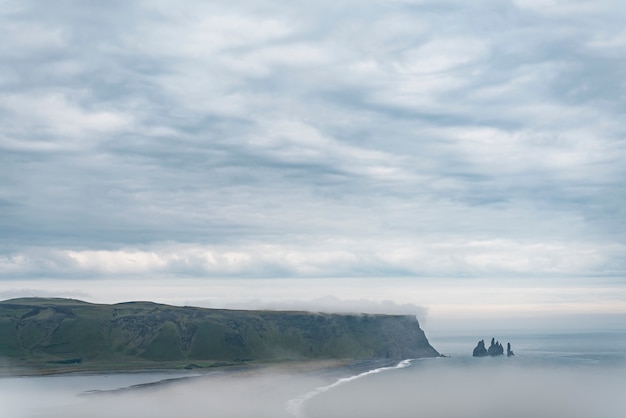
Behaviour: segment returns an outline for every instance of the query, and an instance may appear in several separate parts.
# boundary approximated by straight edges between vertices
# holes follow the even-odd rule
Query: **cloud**
[[[0,146],[11,150],[53,152],[71,152],[94,146],[93,136],[100,134],[114,135],[131,128],[132,122],[129,117],[119,112],[103,110],[88,110],[71,103],[66,96],[55,94],[44,94],[42,95],[18,95],[6,96],[0,99],[0,108],[4,108],[8,120],[4,129],[15,137],[0,142]],[[23,126],[30,126],[31,130],[25,135]],[[34,138],[27,136],[34,134]]]
[[[242,301],[239,306],[240,309],[255,309],[289,311],[307,311],[312,312],[374,314],[403,315],[416,315],[420,321],[426,317],[427,313],[426,308],[409,303],[402,304],[389,300],[380,300],[360,299],[356,300],[344,299],[334,296],[326,296],[308,300],[304,299],[298,300],[265,301],[259,300]],[[234,305],[231,308],[238,306]]]
[[[515,0],[514,3],[519,8],[531,11],[535,13],[560,16],[593,14],[600,13],[607,8],[617,5],[613,0],[606,0],[601,2],[601,7],[597,4],[592,4],[583,0],[570,1],[556,0]]]
[[[0,291],[0,300],[6,300],[15,298],[30,297],[58,297],[80,299],[86,299],[90,294],[77,290],[66,290],[64,289],[50,290],[39,288],[15,288]]]
[[[168,2],[85,4],[66,3],[54,8],[28,1],[2,6],[2,36],[0,75],[0,256],[3,278],[66,277],[289,277],[295,280],[307,277],[447,277],[496,278],[504,276],[547,277],[558,282],[566,275],[623,276],[624,222],[624,98],[622,94],[624,60],[621,9],[613,2],[516,1],[447,2],[411,1],[381,2],[303,2],[294,7],[269,0],[258,2],[190,2],[174,9]]]
[[[126,248],[111,250],[50,250],[43,248],[11,253],[0,258],[1,278],[8,279],[19,277],[133,277],[137,279],[153,277],[240,277],[244,278],[259,277],[289,278],[294,277],[349,277],[420,276],[424,277],[487,276],[546,276],[565,277],[569,275],[618,276],[624,267],[621,256],[625,246],[614,245],[602,247],[573,242],[533,242],[525,243],[501,240],[480,240],[465,242],[427,242],[388,239],[381,243],[370,241],[327,242],[323,248],[315,244],[283,245],[260,244],[211,246],[168,244],[155,245],[150,248]]]

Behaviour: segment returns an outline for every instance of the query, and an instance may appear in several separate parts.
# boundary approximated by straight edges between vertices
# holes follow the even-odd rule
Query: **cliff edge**
[[[171,306],[147,302],[130,302],[111,305],[93,304],[77,300],[45,298],[25,298],[0,302],[0,357],[14,365],[48,369],[70,368],[96,370],[162,367],[205,367],[263,361],[322,359],[370,359],[381,358],[396,359],[440,356],[438,352],[431,346],[414,316],[392,315],[321,314],[304,312],[244,311]]]

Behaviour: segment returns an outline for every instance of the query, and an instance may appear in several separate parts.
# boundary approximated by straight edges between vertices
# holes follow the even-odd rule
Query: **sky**
[[[614,318],[626,315],[626,126],[626,11],[619,0],[442,0],[298,1],[70,1],[0,0],[0,121],[0,299],[23,296],[60,296],[107,303],[137,299],[215,307],[280,307],[342,311],[415,312],[422,321],[541,317]]]

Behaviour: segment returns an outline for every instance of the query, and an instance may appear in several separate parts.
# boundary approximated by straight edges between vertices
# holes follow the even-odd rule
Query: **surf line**
[[[303,395],[288,401],[286,405],[286,411],[295,418],[306,418],[302,410],[303,404],[318,395],[341,385],[361,378],[372,374],[376,374],[384,371],[404,368],[408,366],[412,363],[412,359],[407,359],[399,362],[397,365],[378,368],[367,371],[360,374],[339,379],[333,383],[325,386],[318,387]]]

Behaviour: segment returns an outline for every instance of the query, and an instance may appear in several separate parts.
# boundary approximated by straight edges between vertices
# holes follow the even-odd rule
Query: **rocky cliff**
[[[28,366],[100,368],[141,368],[159,365],[196,367],[262,361],[309,359],[357,359],[386,358],[395,359],[439,356],[437,352],[429,343],[414,316],[317,314],[304,312],[241,311],[169,306],[147,302],[133,302],[110,305],[97,305],[76,300],[29,298],[0,302],[0,357]]]

